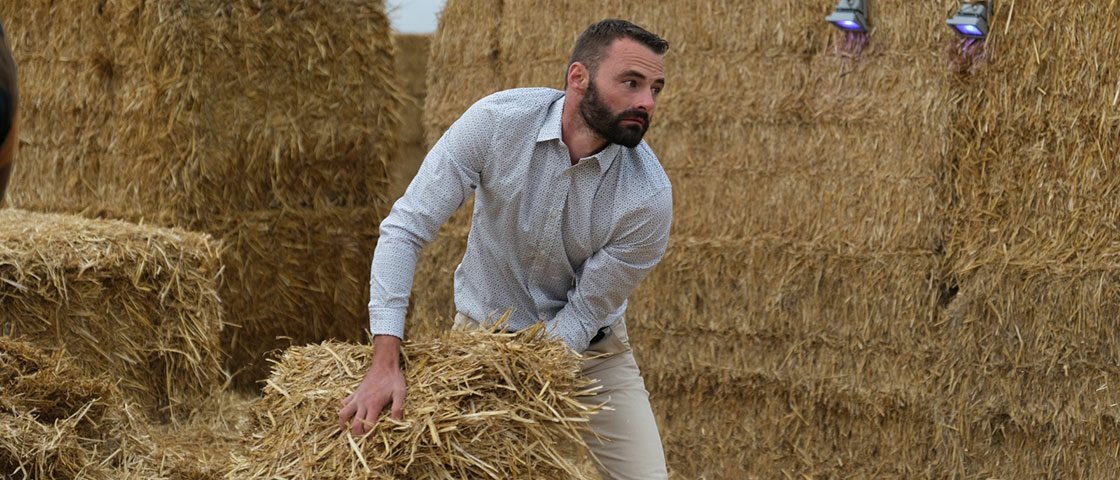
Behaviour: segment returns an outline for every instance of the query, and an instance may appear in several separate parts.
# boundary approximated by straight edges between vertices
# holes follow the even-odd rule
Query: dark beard
[[[641,141],[650,123],[649,114],[636,109],[630,109],[616,115],[603,103],[592,80],[588,86],[586,94],[579,104],[579,111],[586,124],[597,134],[608,142],[618,144],[630,148],[636,147]],[[621,121],[627,119],[641,119],[644,125],[622,125]]]

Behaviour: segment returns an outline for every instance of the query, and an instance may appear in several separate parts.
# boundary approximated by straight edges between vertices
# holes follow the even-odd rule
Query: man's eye
[[[623,83],[628,87],[633,88],[635,88],[637,86],[637,82],[633,80],[628,80]]]
[[[652,89],[652,93],[655,95],[657,95],[661,93],[662,88],[660,87],[653,87]]]

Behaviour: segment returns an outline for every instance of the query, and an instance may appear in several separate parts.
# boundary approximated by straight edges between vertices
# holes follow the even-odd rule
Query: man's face
[[[662,57],[640,43],[628,38],[621,38],[612,43],[607,54],[590,80],[585,93],[579,104],[580,114],[589,127],[606,141],[632,148],[639,144],[650,125],[657,98],[665,83]]]

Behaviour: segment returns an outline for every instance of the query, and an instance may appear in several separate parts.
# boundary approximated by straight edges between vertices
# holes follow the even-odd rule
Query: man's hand
[[[345,431],[348,422],[353,417],[350,428],[354,435],[361,436],[370,431],[384,408],[391,403],[390,416],[398,421],[403,419],[406,384],[404,376],[400,370],[399,359],[401,339],[390,335],[377,335],[374,340],[374,357],[371,367],[356,391],[341,401],[341,409],[339,413],[339,427]]]

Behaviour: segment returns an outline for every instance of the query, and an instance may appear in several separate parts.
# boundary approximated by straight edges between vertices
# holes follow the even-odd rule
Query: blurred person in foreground
[[[584,356],[583,374],[603,388],[586,402],[612,407],[591,417],[590,428],[602,438],[585,435],[603,477],[647,480],[667,477],[664,453],[647,392],[630,348],[624,317],[628,297],[665,254],[671,221],[672,199],[670,182],[656,156],[642,139],[650,124],[658,96],[665,84],[663,58],[669,43],[638,26],[622,20],[605,20],[589,27],[576,41],[567,71],[564,91],[545,88],[521,88],[495,93],[475,103],[454,123],[431,150],[407,190],[381,224],[371,270],[370,326],[375,348],[371,367],[356,391],[341,401],[339,425],[357,435],[368,432],[385,406],[396,420],[404,417],[406,384],[398,360],[418,252],[432,241],[442,224],[474,193],[475,203],[466,253],[455,274],[456,327],[475,325],[512,307],[508,328],[517,331],[544,320],[550,333]]]
[[[18,121],[17,112],[17,93],[16,70],[8,41],[1,23],[0,25],[0,205],[2,205],[5,197],[5,193],[11,172],[13,159],[17,142]]]

